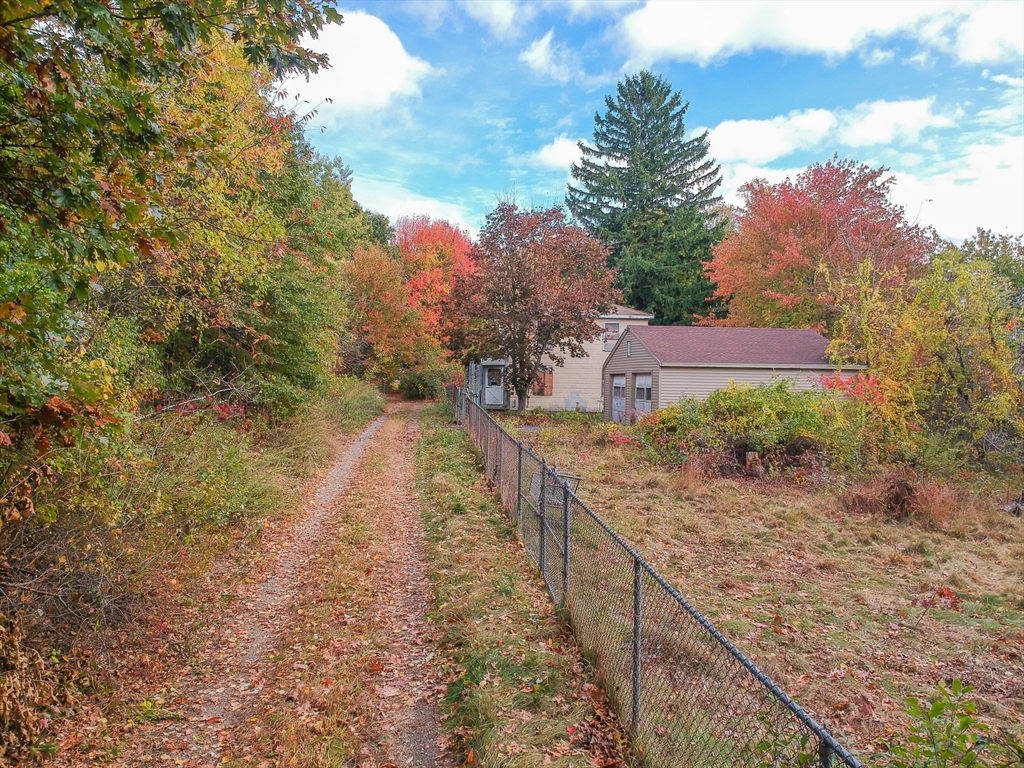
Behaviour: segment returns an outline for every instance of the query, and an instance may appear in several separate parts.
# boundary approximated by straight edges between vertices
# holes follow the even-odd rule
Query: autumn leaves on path
[[[233,604],[188,673],[164,697],[169,716],[136,729],[115,764],[311,766],[341,765],[437,767],[451,765],[439,745],[437,702],[444,690],[431,664],[431,629],[424,615],[430,599],[418,502],[415,492],[415,445],[419,430],[417,405],[392,404],[387,415],[370,424],[345,452],[310,501],[302,518],[267,542],[265,565]]]

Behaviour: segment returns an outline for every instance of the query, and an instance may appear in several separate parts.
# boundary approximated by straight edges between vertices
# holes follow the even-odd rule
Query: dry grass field
[[[981,719],[1019,733],[1024,729],[1024,521],[998,508],[1022,489],[1011,485],[971,490],[917,477],[896,484],[896,490],[911,488],[899,519],[886,511],[884,500],[898,477],[880,476],[853,482],[836,479],[817,487],[779,480],[705,478],[690,470],[656,465],[611,425],[573,415],[507,417],[503,425],[563,471],[583,477],[579,495],[652,562],[655,567],[786,690],[824,722],[849,738],[862,756],[870,756],[879,740],[906,729],[905,701],[908,696],[930,697],[939,682],[957,678],[973,686]]]

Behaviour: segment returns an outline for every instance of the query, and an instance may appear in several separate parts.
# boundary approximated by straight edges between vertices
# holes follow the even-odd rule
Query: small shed
[[[801,391],[821,386],[821,375],[834,373],[837,368],[826,359],[828,340],[816,331],[796,329],[659,326],[630,326],[623,333],[603,365],[602,378],[606,419],[627,423],[646,412],[673,405],[687,398],[704,399],[714,391],[725,388],[732,382],[754,385],[789,379],[792,390]]]
[[[467,364],[464,382],[465,390],[485,409],[508,410],[510,403],[509,393],[506,388],[504,371],[507,364],[505,360],[499,359],[484,359]]]

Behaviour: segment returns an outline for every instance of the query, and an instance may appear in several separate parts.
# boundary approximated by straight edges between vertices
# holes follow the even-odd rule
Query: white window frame
[[[653,389],[653,379],[652,374],[634,374],[634,402],[633,407],[636,412],[650,413],[652,411]]]
[[[603,351],[611,351],[614,347],[620,336],[621,330],[620,323],[616,322],[604,322],[603,345]]]

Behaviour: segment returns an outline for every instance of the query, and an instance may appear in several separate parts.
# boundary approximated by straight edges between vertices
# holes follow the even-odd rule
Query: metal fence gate
[[[542,573],[552,599],[566,609],[578,642],[595,662],[597,678],[608,693],[644,764],[652,768],[675,766],[808,766],[861,768],[861,763],[739,650],[575,494],[575,487],[504,429],[459,387],[447,390],[458,420],[480,452],[486,477],[498,488],[506,516],[517,524],[527,551]]]

